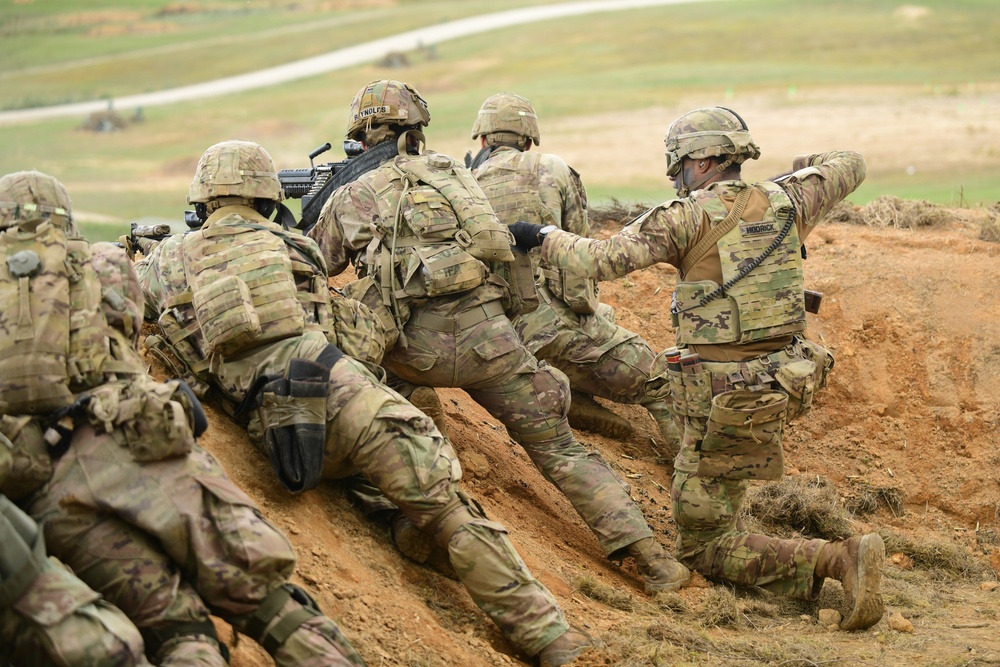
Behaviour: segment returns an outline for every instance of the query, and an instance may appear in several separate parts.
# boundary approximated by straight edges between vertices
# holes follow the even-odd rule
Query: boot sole
[[[847,617],[841,623],[841,630],[860,630],[869,628],[879,622],[884,614],[885,609],[880,589],[881,581],[881,572],[885,557],[885,549],[883,539],[877,535],[867,535],[861,540],[858,553],[858,572],[854,606]]]

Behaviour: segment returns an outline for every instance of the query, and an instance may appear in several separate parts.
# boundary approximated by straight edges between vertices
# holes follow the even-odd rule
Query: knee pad
[[[245,632],[262,646],[272,656],[300,626],[313,617],[322,615],[317,603],[305,590],[295,584],[285,583],[268,594],[254,613],[246,622]],[[300,604],[299,608],[280,616],[278,622],[268,629],[272,621],[279,616],[289,599]]]
[[[441,548],[447,549],[450,541],[455,532],[464,525],[476,519],[486,519],[486,515],[480,504],[474,498],[459,490],[455,497],[424,529]]]

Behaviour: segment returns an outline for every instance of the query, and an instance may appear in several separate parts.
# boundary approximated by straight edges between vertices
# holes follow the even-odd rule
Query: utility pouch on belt
[[[178,380],[161,383],[148,378],[138,378],[132,381],[109,383],[89,392],[86,410],[90,422],[108,432],[120,429],[135,460],[141,462],[153,462],[190,453],[196,438],[207,424],[203,411],[193,392]]]
[[[705,436],[699,449],[700,455],[698,476],[708,478],[777,480],[783,475],[782,436],[788,397],[781,392],[765,391],[736,390],[719,394],[713,399]]]
[[[546,280],[546,285],[553,294],[567,305],[570,309],[579,314],[590,315],[595,313],[599,303],[599,289],[597,281],[591,278],[582,276],[568,270],[543,267],[541,271]]]
[[[809,412],[812,407],[813,398],[816,386],[816,376],[817,366],[812,360],[802,359],[781,366],[775,373],[775,378],[778,383],[788,394],[788,402],[786,420],[790,421]]]
[[[381,320],[373,313],[370,307],[358,300],[343,296],[335,289],[331,299],[333,326],[332,334],[327,338],[346,354],[358,360],[375,365],[380,364],[386,350],[386,332]]]
[[[284,378],[273,379],[264,386],[259,395],[259,415],[264,432],[265,446],[279,480],[284,487],[295,494],[315,487],[322,477],[326,438],[326,428],[328,381],[331,367],[344,354],[331,344],[316,362],[296,358],[290,361]]]
[[[494,273],[507,284],[510,298],[510,306],[506,310],[506,314],[511,318],[535,311],[539,305],[539,299],[535,284],[534,271],[531,260],[528,254],[520,252],[513,252],[514,260],[510,262],[494,264]]]

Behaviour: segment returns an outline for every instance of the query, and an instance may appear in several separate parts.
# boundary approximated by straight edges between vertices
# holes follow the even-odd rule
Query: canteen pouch
[[[790,422],[798,417],[806,414],[811,410],[816,386],[817,364],[808,359],[802,359],[782,365],[775,373],[775,379],[780,386],[788,395],[788,401],[786,421]]]
[[[127,383],[110,383],[88,393],[87,411],[90,422],[110,433],[118,428],[135,460],[142,463],[158,461],[190,453],[195,442],[196,433],[204,429],[204,414],[192,391],[183,391],[181,381],[157,382],[150,378],[131,381]]]
[[[341,296],[335,289],[331,299],[331,307],[333,318],[333,335],[328,336],[331,342],[348,355],[358,360],[378,366],[381,362],[386,350],[386,332],[382,322],[367,305],[355,299]]]
[[[713,398],[705,435],[698,449],[700,456],[697,474],[704,478],[775,480],[783,475],[783,460],[782,437],[788,398],[784,393],[775,391],[755,391],[740,389],[719,394]]]
[[[331,344],[324,353],[324,363],[302,359],[293,359],[289,362],[285,377],[272,377],[260,390],[258,414],[264,433],[264,445],[280,482],[289,492],[298,493],[314,488],[322,478],[326,441],[327,398],[330,369],[343,353]]]
[[[225,275],[217,278],[209,284],[194,291],[192,299],[197,319],[208,346],[208,353],[223,353],[239,351],[261,335],[261,322],[254,306],[248,285],[240,277],[233,275]]]

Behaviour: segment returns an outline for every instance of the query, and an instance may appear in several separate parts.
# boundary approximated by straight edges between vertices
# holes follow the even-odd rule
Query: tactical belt
[[[445,333],[455,333],[469,328],[481,322],[501,316],[505,314],[502,304],[498,299],[474,307],[453,317],[443,317],[418,310],[411,314],[408,323],[415,327]]]

